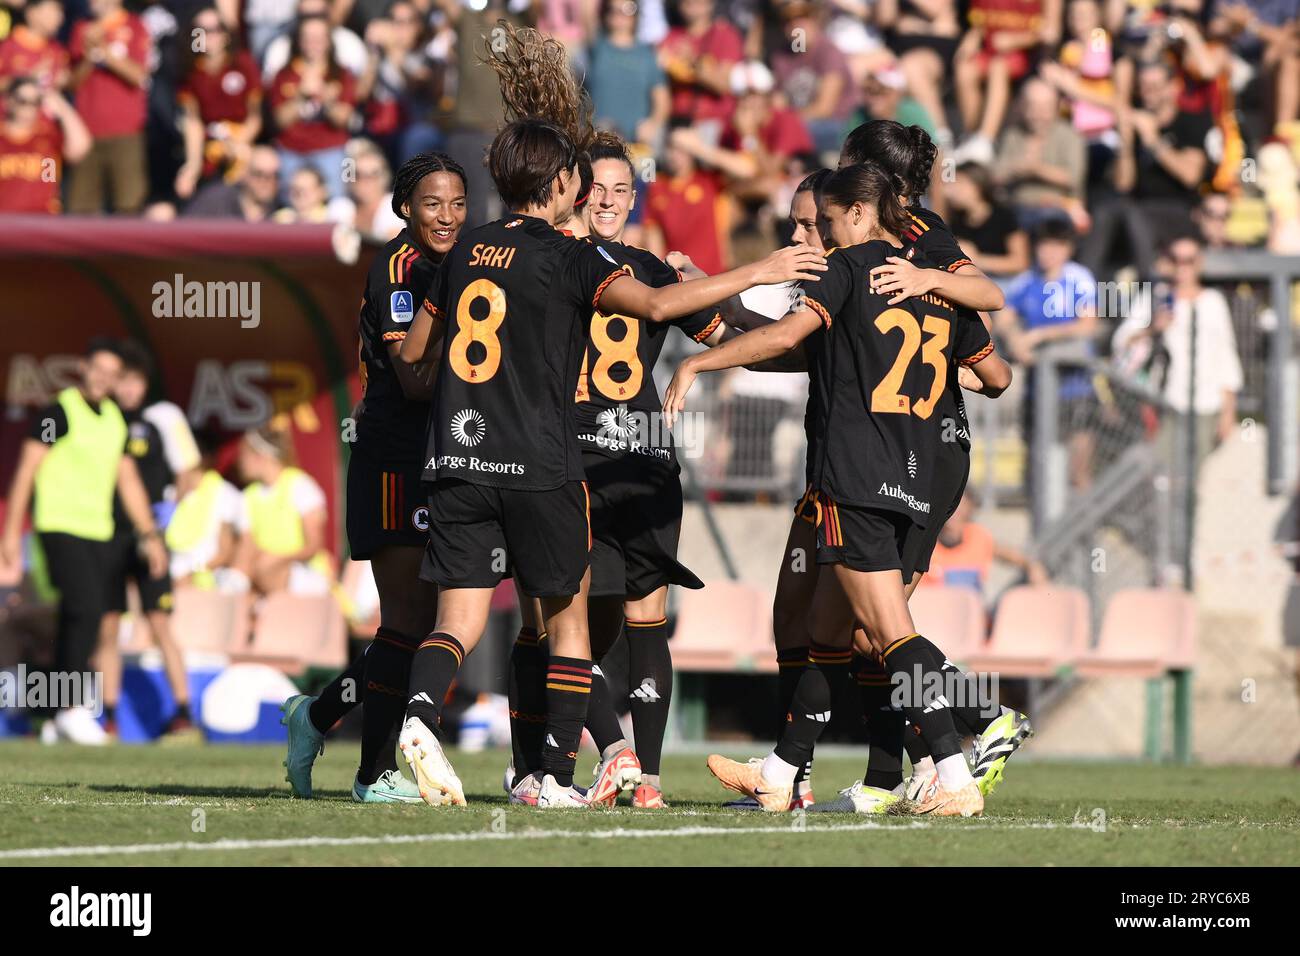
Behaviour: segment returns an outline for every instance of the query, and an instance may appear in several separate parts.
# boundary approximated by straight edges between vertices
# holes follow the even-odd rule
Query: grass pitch
[[[0,742],[0,865],[323,865],[374,864],[847,865],[935,864],[1002,865],[1295,865],[1300,855],[1300,775],[1284,768],[1178,767],[1098,763],[1012,762],[983,819],[915,819],[834,815],[774,816],[725,810],[728,795],[708,773],[702,755],[674,755],[664,761],[667,811],[541,811],[507,805],[499,783],[508,756],[501,751],[474,755],[449,752],[471,800],[467,808],[356,805],[348,797],[358,749],[350,742],[333,743],[316,765],[316,800],[292,800],[283,778],[281,748],[43,747],[31,741]],[[861,772],[862,757],[818,757],[815,778],[818,792],[827,798]],[[585,753],[580,762],[580,781],[596,760]]]

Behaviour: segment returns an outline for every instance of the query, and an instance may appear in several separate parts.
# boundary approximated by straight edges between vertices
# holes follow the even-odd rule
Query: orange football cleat
[[[624,748],[607,761],[602,761],[597,768],[595,780],[588,792],[588,798],[592,806],[614,806],[621,792],[634,789],[640,784],[642,772],[639,760],[631,748]]]
[[[761,760],[742,763],[715,754],[709,756],[707,763],[709,771],[728,789],[751,797],[756,800],[762,810],[769,812],[789,812],[792,799],[792,785],[778,786],[771,784],[763,778]]]
[[[633,797],[633,806],[637,808],[650,809],[663,809],[667,806],[664,801],[661,790],[647,784],[642,784],[636,788]]]
[[[982,815],[984,800],[977,783],[973,780],[955,792],[944,789],[940,784],[934,792],[918,805],[915,811],[918,815],[949,816],[969,817]]]

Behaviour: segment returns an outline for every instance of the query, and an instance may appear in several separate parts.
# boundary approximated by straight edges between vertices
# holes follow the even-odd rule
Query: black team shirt
[[[549,490],[585,477],[574,417],[574,392],[585,351],[588,324],[606,286],[626,273],[611,255],[595,244],[575,241],[539,218],[515,214],[464,233],[446,259],[429,292],[426,309],[446,323],[433,409],[429,421],[425,480],[459,479],[475,484],[524,491]]]
[[[713,308],[671,322],[648,323],[617,314],[607,315],[596,309],[589,317],[588,338],[575,393],[575,417],[581,449],[615,458],[634,454],[646,461],[678,467],[672,437],[658,425],[662,404],[652,373],[672,326],[699,343],[709,338],[723,320]],[[680,273],[649,252],[593,236],[583,240],[609,256],[616,265],[645,284],[657,288],[683,280]]]
[[[912,224],[901,237],[907,249],[904,258],[922,257],[933,266],[953,273],[963,265],[972,264],[941,217],[925,207],[913,207],[909,211]],[[945,429],[945,445],[956,445],[961,455],[969,454],[971,441],[966,409],[957,377],[954,373],[949,379],[945,393],[939,404],[939,415]],[[959,321],[983,324],[977,311],[955,304]]]
[[[814,485],[840,504],[902,512],[923,526],[938,503],[930,501],[930,487],[938,462],[942,425],[939,410],[955,361],[972,363],[987,355],[992,346],[983,323],[960,321],[952,305],[935,294],[910,298],[894,306],[870,287],[870,271],[902,251],[888,242],[874,241],[827,252],[828,269],[819,281],[804,284],[805,304],[822,318],[821,340],[809,353],[814,364],[815,416],[810,454]],[[914,254],[914,264],[925,269],[929,262]]]
[[[387,346],[401,343],[437,272],[439,264],[422,255],[406,228],[377,254],[369,270],[358,322],[358,356],[363,397],[358,416],[355,451],[379,463],[412,464],[422,461],[430,403],[407,398],[395,373]]]

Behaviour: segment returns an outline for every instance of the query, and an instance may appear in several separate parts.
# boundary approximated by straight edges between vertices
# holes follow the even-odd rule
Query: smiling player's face
[[[422,178],[413,190],[409,206],[410,222],[420,244],[425,248],[439,254],[444,254],[452,248],[466,219],[466,204],[465,185],[459,175],[438,170]]]
[[[593,185],[589,200],[586,204],[590,231],[602,238],[614,241],[620,240],[635,200],[632,171],[627,163],[617,159],[602,159],[593,164]]]

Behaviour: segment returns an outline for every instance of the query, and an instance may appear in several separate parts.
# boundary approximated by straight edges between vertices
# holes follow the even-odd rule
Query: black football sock
[[[954,725],[950,707],[944,702],[935,699],[931,689],[942,689],[940,670],[943,656],[936,646],[919,634],[912,634],[894,641],[883,652],[883,663],[894,687],[901,691],[903,716],[918,729],[936,763],[961,752],[961,741]]]
[[[903,720],[902,745],[905,749],[911,765],[915,769],[920,762],[930,756],[929,748],[916,726],[909,721]]]
[[[591,660],[552,656],[547,664],[545,691],[547,707],[546,732],[542,753],[542,773],[552,775],[561,787],[572,786],[578,750],[591,694],[592,664]]]
[[[545,675],[547,658],[547,648],[544,642],[545,635],[529,627],[522,627],[510,654],[508,677],[508,693],[513,761],[516,782],[540,768],[546,717]]]
[[[362,696],[365,652],[361,653],[328,685],[321,692],[315,701],[309,706],[308,717],[314,728],[324,736],[337,722],[360,702]]]
[[[404,713],[413,655],[419,640],[381,626],[365,653],[361,752],[357,778],[363,785],[373,784],[382,773],[398,769],[392,736]]]
[[[191,711],[188,702],[182,702],[177,704],[173,719],[179,719],[188,721],[192,721]]]
[[[813,642],[808,649],[807,663],[796,686],[789,710],[786,727],[774,751],[781,760],[810,772],[814,745],[830,721],[832,705],[832,682],[839,684],[844,682],[851,657],[851,649],[826,647]],[[803,779],[796,774],[796,783]]]
[[[591,693],[589,697],[585,725],[603,758],[607,750],[620,743],[625,747],[627,743],[614,706],[612,697],[603,674],[598,666],[592,665]]]
[[[858,655],[854,657],[855,672],[869,744],[869,760],[863,782],[866,786],[892,790],[902,782],[903,726],[904,722],[902,714],[892,708],[890,701],[890,686],[888,676],[880,665],[872,658]]]
[[[464,648],[456,638],[446,633],[433,632],[422,642],[413,657],[411,665],[406,718],[418,718],[441,739],[440,721],[443,705],[465,656]]]
[[[808,647],[799,647],[777,651],[779,703],[787,725],[791,718],[794,695],[808,661]],[[796,786],[811,774],[812,756],[810,752],[806,760],[799,762],[795,780]]]
[[[657,776],[660,772],[663,745],[669,714],[673,683],[673,669],[665,619],[649,622],[625,621],[631,677],[631,711],[636,750],[644,773]]]
[[[945,659],[942,663],[945,692],[952,699],[954,724],[959,732],[978,737],[1001,713],[998,701],[986,701],[981,698],[979,682],[976,675],[964,671],[956,665]]]

